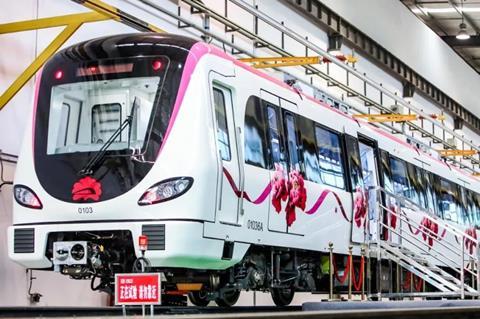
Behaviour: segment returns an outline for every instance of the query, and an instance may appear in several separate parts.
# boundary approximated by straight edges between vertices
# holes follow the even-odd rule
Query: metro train
[[[150,272],[161,272],[164,293],[185,293],[195,305],[205,305],[212,300],[223,306],[235,305],[241,290],[269,291],[276,305],[288,305],[297,291],[325,291],[328,268],[324,264],[331,242],[338,261],[347,255],[351,245],[355,261],[359,259],[361,245],[378,235],[374,196],[367,196],[367,189],[379,186],[406,197],[423,207],[425,212],[409,212],[417,221],[425,213],[464,229],[476,229],[480,224],[480,182],[372,124],[354,119],[349,115],[235,59],[216,47],[183,36],[164,34],[138,33],[99,38],[76,44],[57,53],[44,66],[36,85],[32,120],[27,128],[15,175],[13,224],[8,230],[9,257],[26,268],[56,271],[75,279],[90,279],[94,290],[110,291],[115,273],[136,272],[142,263]],[[143,235],[148,237],[148,247],[143,253],[137,239]]]

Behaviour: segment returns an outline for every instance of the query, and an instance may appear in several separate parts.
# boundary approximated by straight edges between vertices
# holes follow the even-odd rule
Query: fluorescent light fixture
[[[421,13],[422,11],[428,13],[435,13],[439,14],[446,13],[453,13],[457,12],[456,8],[451,7],[447,8],[432,8],[422,7],[421,10],[416,8],[415,8],[411,10],[415,13]],[[476,7],[462,8],[457,7],[458,11],[466,13],[476,13],[480,12],[480,7]]]
[[[462,22],[459,26],[460,29],[457,35],[456,36],[457,39],[462,40],[466,40],[470,38],[470,36],[466,30],[466,24]]]

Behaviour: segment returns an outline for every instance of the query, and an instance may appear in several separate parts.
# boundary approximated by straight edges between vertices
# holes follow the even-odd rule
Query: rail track
[[[319,319],[380,318],[385,319],[428,318],[443,319],[466,318],[480,318],[480,301],[471,301],[466,303],[446,302],[439,306],[434,302],[419,302],[417,307],[410,308],[407,302],[403,305],[399,302],[362,303],[352,302],[337,302],[335,306],[330,303],[322,303],[331,305],[321,306],[312,305],[281,307],[266,306],[221,308],[217,307],[175,307],[161,306],[155,307],[155,315],[167,319],[191,318],[200,319],[208,318],[265,319],[271,318],[282,319]],[[123,315],[121,307],[0,307],[0,318],[17,317],[21,318],[44,317],[106,317]],[[127,316],[140,316],[143,310],[139,307],[128,307],[126,312]],[[328,310],[311,310],[318,308]]]

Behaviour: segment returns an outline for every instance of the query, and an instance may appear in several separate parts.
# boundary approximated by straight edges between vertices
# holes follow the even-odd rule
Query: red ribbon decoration
[[[468,253],[473,254],[474,248],[476,247],[476,243],[472,240],[467,237],[465,239],[465,248],[470,252]],[[474,227],[465,230],[465,234],[469,235],[470,236],[474,239],[477,240],[477,236],[476,231]]]
[[[243,198],[249,202],[250,202],[254,204],[260,204],[265,201],[266,197],[267,198],[271,191],[272,187],[273,186],[269,183],[258,197],[257,199],[253,200],[250,197],[246,192],[243,192]],[[228,171],[224,168],[223,167],[223,171],[232,189],[236,195],[236,196],[240,198],[241,194],[241,192],[237,187],[234,182],[232,177]]]
[[[426,217],[424,217],[421,222],[420,227],[420,228],[422,232],[422,236],[424,241],[427,241],[428,244],[431,248],[433,245],[433,240],[438,238],[438,235],[439,227],[437,223]]]
[[[398,216],[397,218],[396,206],[392,205],[391,204],[388,211],[387,209],[387,220],[388,224],[392,229],[396,229],[397,222]],[[384,227],[384,232],[383,230],[385,240],[388,240],[389,238],[389,229],[386,227]]]
[[[335,198],[342,214],[344,219],[349,222],[350,222],[342,203],[340,198],[337,193],[334,192],[328,189],[324,189],[313,206],[307,211],[304,213],[311,215],[315,213],[323,203],[327,196],[327,195],[332,194]],[[335,212],[337,212],[336,209]]]
[[[249,202],[256,204],[261,204],[266,200],[270,193],[272,193],[272,205],[277,213],[281,213],[281,201],[287,201],[287,205],[285,209],[286,215],[287,225],[291,226],[296,219],[295,212],[295,207],[304,210],[306,214],[311,215],[317,212],[329,194],[333,195],[339,207],[343,217],[348,222],[350,222],[344,207],[338,194],[328,189],[323,190],[314,204],[309,210],[305,211],[306,202],[307,196],[303,178],[298,171],[293,171],[289,173],[290,181],[287,182],[284,177],[282,165],[275,164],[276,169],[272,181],[267,185],[259,196],[253,200],[248,193],[243,192],[243,198]],[[236,185],[231,175],[227,169],[223,168],[223,172],[236,196],[240,198],[241,192]],[[337,213],[337,208],[334,212]],[[366,207],[365,212],[366,215]]]

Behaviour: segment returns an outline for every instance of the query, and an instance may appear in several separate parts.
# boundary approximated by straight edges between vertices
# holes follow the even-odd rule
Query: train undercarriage
[[[135,257],[132,237],[130,231],[97,231],[95,232],[82,232],[50,233],[48,240],[49,249],[46,253],[47,258],[54,261],[54,270],[75,279],[84,279],[91,280],[91,289],[113,294],[114,289],[114,274],[121,273],[157,272],[162,274],[162,294],[174,296],[187,295],[194,305],[205,306],[213,300],[220,306],[226,307],[233,306],[237,301],[242,290],[269,292],[276,306],[285,306],[290,304],[296,292],[329,293],[340,293],[354,292],[363,296],[373,291],[387,293],[398,292],[405,293],[424,292],[433,289],[418,278],[410,274],[390,260],[383,260],[379,264],[375,258],[363,258],[353,255],[351,262],[348,255],[333,254],[333,267],[330,271],[330,258],[328,253],[269,246],[252,245],[242,261],[225,270],[208,270],[177,268],[160,268],[151,266],[148,259]],[[69,257],[75,260],[61,260],[66,250],[70,250]],[[370,298],[375,298],[375,294],[370,294]],[[62,246],[57,243],[69,243]]]
[[[132,236],[129,231],[102,231],[84,232],[67,232],[49,233],[46,257],[54,261],[53,270],[76,279],[90,279],[92,289],[113,294],[114,273],[147,272],[162,272],[163,294],[188,294],[192,303],[202,307],[214,299],[219,306],[232,306],[237,300],[242,290],[250,290],[270,292],[275,304],[282,306],[290,304],[296,291],[309,292],[328,291],[328,255],[310,251],[264,246],[251,246],[249,250],[241,262],[226,270],[205,270],[178,268],[160,268],[152,267],[147,258],[135,258]]]

